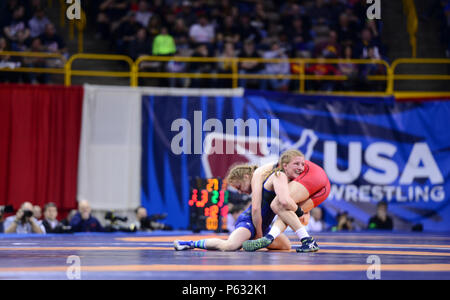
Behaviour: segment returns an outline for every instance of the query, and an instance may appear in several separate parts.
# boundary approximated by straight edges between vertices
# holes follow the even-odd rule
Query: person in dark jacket
[[[104,229],[100,223],[96,218],[91,215],[91,208],[87,200],[80,200],[78,207],[78,213],[74,215],[70,222],[71,227],[73,232],[104,232]]]
[[[393,230],[393,221],[391,217],[387,215],[387,203],[383,202],[379,202],[377,205],[377,211],[376,215],[372,216],[369,221],[368,228],[368,229],[387,230]]]

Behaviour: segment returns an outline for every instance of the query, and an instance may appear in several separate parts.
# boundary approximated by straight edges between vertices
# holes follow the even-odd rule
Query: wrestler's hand
[[[307,226],[309,222],[310,217],[310,213],[308,213],[310,212],[306,213],[301,217],[299,219],[302,224],[302,225]]]

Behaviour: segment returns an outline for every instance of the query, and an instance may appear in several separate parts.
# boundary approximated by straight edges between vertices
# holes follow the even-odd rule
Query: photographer
[[[15,216],[8,217],[4,223],[4,233],[14,233],[27,234],[31,233],[44,234],[46,233],[44,226],[34,218],[33,213],[33,205],[29,202],[25,202],[17,212]]]
[[[172,227],[169,225],[157,222],[157,221],[162,220],[166,218],[166,215],[158,215],[160,214],[148,216],[147,211],[145,207],[140,206],[135,210],[137,222],[136,221],[136,226],[137,230],[142,231],[165,230],[172,230]]]

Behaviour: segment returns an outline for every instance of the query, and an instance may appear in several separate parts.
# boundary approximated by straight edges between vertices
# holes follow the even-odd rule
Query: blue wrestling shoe
[[[301,240],[302,245],[295,250],[298,252],[304,253],[311,252],[316,252],[320,249],[318,245],[313,237],[306,237],[302,239]]]
[[[192,241],[183,241],[177,240],[173,242],[175,250],[180,251],[185,250],[194,249],[194,242]]]
[[[260,249],[268,247],[273,241],[274,240],[273,238],[271,239],[265,236],[255,240],[249,240],[244,242],[243,245],[243,249],[248,252],[252,252]]]

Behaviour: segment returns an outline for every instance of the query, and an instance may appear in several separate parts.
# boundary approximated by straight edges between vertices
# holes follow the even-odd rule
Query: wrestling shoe
[[[194,245],[193,241],[185,241],[175,240],[173,244],[174,244],[174,246],[175,250],[180,251],[184,250],[193,249],[194,247]]]
[[[252,252],[257,250],[260,249],[268,247],[273,241],[274,240],[269,238],[265,236],[255,240],[249,240],[244,242],[243,245],[243,249],[248,252]]]
[[[320,249],[318,245],[313,237],[306,237],[302,239],[301,240],[302,245],[295,250],[298,252],[303,252],[301,253],[312,252],[316,252]]]

